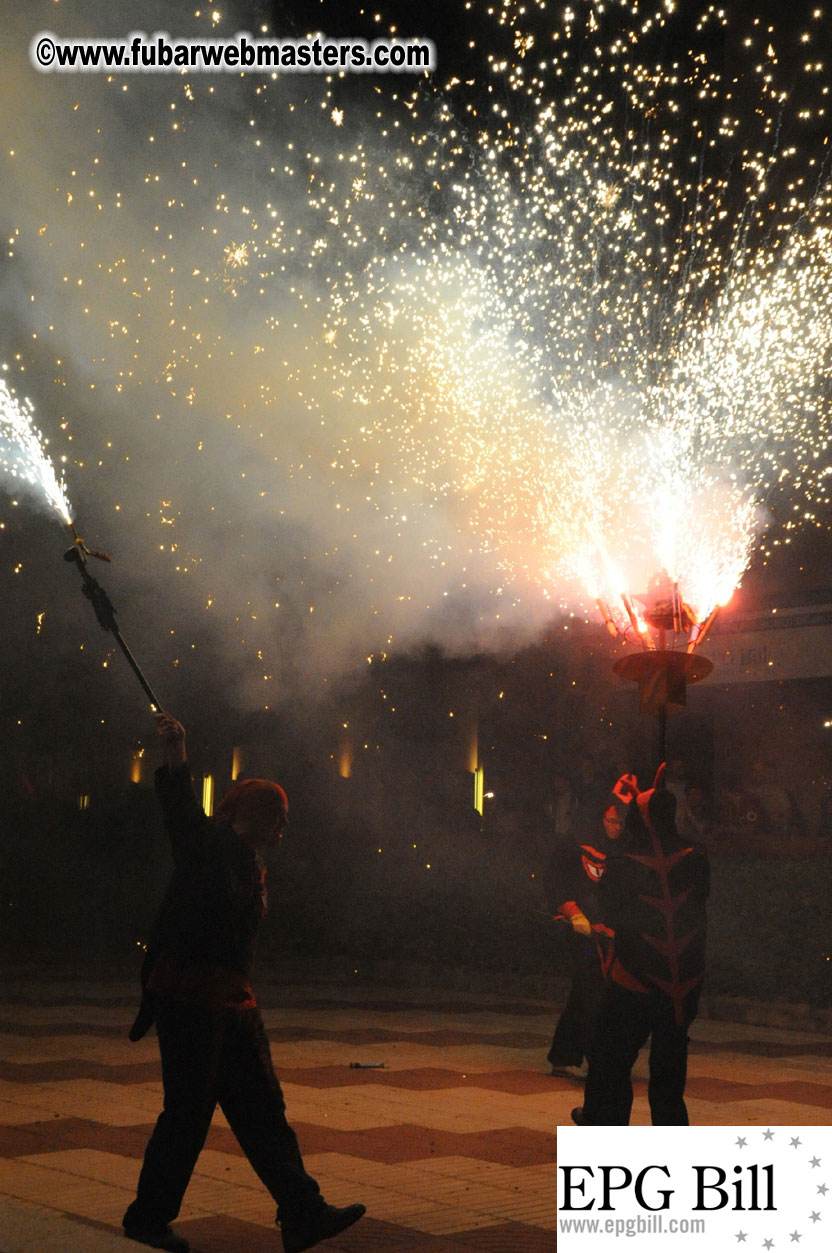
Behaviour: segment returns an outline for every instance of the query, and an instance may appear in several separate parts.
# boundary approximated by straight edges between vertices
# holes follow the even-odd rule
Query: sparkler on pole
[[[79,536],[74,524],[69,522],[69,528],[73,536],[74,542],[64,555],[66,561],[77,565],[82,578],[82,592],[90,601],[102,630],[110,632],[121,650],[148,698],[153,712],[161,711],[162,707],[122,635],[116,621],[116,611],[104,588],[91,574],[88,568],[88,557],[94,557],[109,563],[110,559],[106,553],[89,549]]]
[[[105,590],[88,570],[88,558],[93,557],[109,563],[110,559],[105,552],[88,548],[77,532],[63,479],[59,478],[45,447],[46,442],[34,424],[34,414],[30,401],[19,401],[0,378],[0,469],[13,479],[21,480],[40,490],[49,506],[55,510],[72,536],[73,545],[65,554],[66,561],[77,564],[83,581],[81,590],[91,603],[101,628],[112,634],[140,683],[154,712],[163,708],[122,636],[116,621],[116,612]]]

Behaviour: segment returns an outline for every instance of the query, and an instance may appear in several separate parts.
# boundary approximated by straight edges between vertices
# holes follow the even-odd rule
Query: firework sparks
[[[521,65],[534,40],[515,27],[516,63],[493,66],[523,103],[524,128],[517,128],[517,110],[498,110],[471,150],[445,101],[439,107],[447,141],[432,153],[432,166],[443,169],[444,216],[419,219],[412,204],[406,209],[416,228],[335,287],[328,341],[340,349],[330,365],[336,392],[366,411],[361,437],[400,477],[460,503],[458,514],[478,545],[497,553],[510,576],[570,599],[578,582],[586,597],[613,606],[610,619],[627,627],[621,592],[643,590],[661,570],[681,586],[697,620],[730,598],[749,562],[776,484],[790,474],[808,496],[826,504],[827,399],[831,342],[830,192],[819,169],[811,195],[806,189],[764,209],[763,196],[787,153],[773,141],[761,150],[750,143],[774,129],[773,101],[782,112],[784,99],[765,75],[754,127],[728,113],[711,136],[691,100],[731,97],[703,53],[692,48],[685,64],[648,68],[639,55],[639,38],[669,20],[673,6],[662,6],[631,30],[626,63],[621,41],[604,57],[605,21],[639,16],[624,5],[579,5],[559,33],[560,52],[531,79]],[[682,167],[691,157],[691,139],[724,148],[736,173],[733,182],[712,160],[695,181]],[[583,13],[583,39],[580,62],[569,43]],[[556,104],[549,100],[555,75],[570,83]],[[505,4],[500,22],[527,11]],[[699,25],[726,21],[708,9]],[[625,133],[619,124],[625,104],[632,118]],[[771,70],[778,56],[769,42],[765,54]]]
[[[46,442],[34,423],[34,412],[29,400],[18,400],[9,390],[4,380],[0,379],[0,474],[8,481],[28,484],[35,489],[58,514],[66,526],[71,526],[72,514],[63,480],[59,478],[46,451]]]
[[[75,425],[74,471],[92,476],[128,546],[137,516],[172,575],[188,575],[186,596],[234,629],[261,682],[280,684],[275,637],[331,630],[351,614],[366,654],[479,578],[473,615],[489,624],[521,597],[520,614],[605,604],[611,622],[630,627],[621,592],[637,597],[664,570],[700,621],[738,585],[764,523],[768,550],[799,526],[827,526],[830,476],[828,404],[832,327],[828,120],[820,9],[775,28],[753,17],[744,25],[725,8],[614,1],[461,3],[481,58],[477,74],[379,89],[361,82],[78,78],[70,97],[48,78],[39,86],[62,139],[36,198],[28,190],[42,159],[42,133],[11,94],[4,184],[17,195],[8,252],[42,277],[24,312],[40,357],[68,397],[70,368],[88,384],[104,439]],[[232,575],[216,580],[217,552],[227,553]],[[217,19],[206,7],[193,20],[199,34]],[[197,138],[217,132],[209,154]]]

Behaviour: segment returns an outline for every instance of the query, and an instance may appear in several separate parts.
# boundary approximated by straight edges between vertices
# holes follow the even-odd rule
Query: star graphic
[[[774,1137],[774,1133],[771,1129],[767,1129],[763,1135],[764,1140],[771,1141]]]
[[[742,1148],[746,1146],[747,1141],[745,1137],[738,1137],[736,1141],[737,1147]]]
[[[798,1242],[802,1238],[800,1234],[796,1231],[790,1234],[790,1238],[792,1242]]]
[[[810,1218],[813,1223],[819,1221],[821,1216],[819,1212],[811,1212]]]
[[[819,1167],[821,1163],[821,1159],[815,1157],[810,1159],[812,1167]]]
[[[737,1241],[741,1243],[746,1241],[747,1237],[747,1233],[741,1231],[736,1234]]]
[[[763,1243],[763,1248],[769,1250],[774,1247],[774,1243],[772,1239],[766,1239]]]
[[[795,1137],[790,1140],[791,1145],[796,1148],[800,1146],[801,1142],[800,1137]]]
[[[818,1193],[825,1196],[828,1190],[828,1186],[826,1184],[818,1185]]]

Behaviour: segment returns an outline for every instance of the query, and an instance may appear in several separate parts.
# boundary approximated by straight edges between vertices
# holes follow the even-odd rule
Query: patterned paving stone
[[[545,1060],[554,1014],[548,1006],[480,997],[443,998],[435,1006],[393,994],[294,989],[269,988],[265,1015],[278,1071],[307,1163],[335,1204],[363,1199],[369,1212],[359,1225],[325,1245],[330,1253],[549,1253],[555,1248],[554,1207],[556,1129],[580,1098],[579,1084],[549,1075]],[[120,1217],[134,1190],[140,1161],[162,1099],[158,1057],[152,1036],[133,1047],[125,1038],[135,1001],[128,987],[54,982],[41,989],[29,981],[17,999],[7,991],[0,1006],[0,1231],[5,1205],[19,1232],[22,1213],[62,1253],[84,1253],[120,1236]],[[704,1020],[694,1028],[688,1094],[693,1121],[779,1125],[828,1123],[832,1106],[832,1041],[821,1036]],[[197,1253],[279,1253],[273,1203],[256,1179],[222,1116],[217,1113],[177,1225]],[[636,1065],[634,1123],[647,1123],[644,1057]],[[382,1069],[350,1069],[349,1061],[385,1061]],[[8,1253],[31,1253],[20,1240]]]

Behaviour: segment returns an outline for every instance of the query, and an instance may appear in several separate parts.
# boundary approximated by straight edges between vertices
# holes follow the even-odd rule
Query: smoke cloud
[[[80,533],[115,556],[103,578],[121,609],[121,624],[166,683],[226,682],[243,708],[273,708],[382,652],[426,637],[460,650],[508,640],[517,626],[496,560],[460,536],[452,499],[443,503],[371,465],[343,469],[337,463],[355,433],[356,414],[325,386],[327,291],[333,273],[349,259],[316,239],[329,214],[321,208],[322,170],[337,172],[352,144],[379,161],[389,154],[369,79],[341,86],[343,127],[328,83],[318,76],[288,76],[277,81],[230,76],[38,74],[28,62],[28,42],[42,28],[66,37],[126,37],[132,30],[169,30],[174,37],[221,37],[257,27],[256,7],[205,8],[199,17],[159,4],[27,3],[10,19],[0,96],[8,143],[2,155],[2,225],[9,244],[2,288],[2,347],[9,385],[32,400],[55,457],[67,456],[67,485]],[[67,588],[41,568],[52,556],[41,552],[28,569],[49,620],[61,623]],[[550,608],[539,596],[522,611],[523,629],[542,620]],[[89,635],[77,609],[69,637]]]

